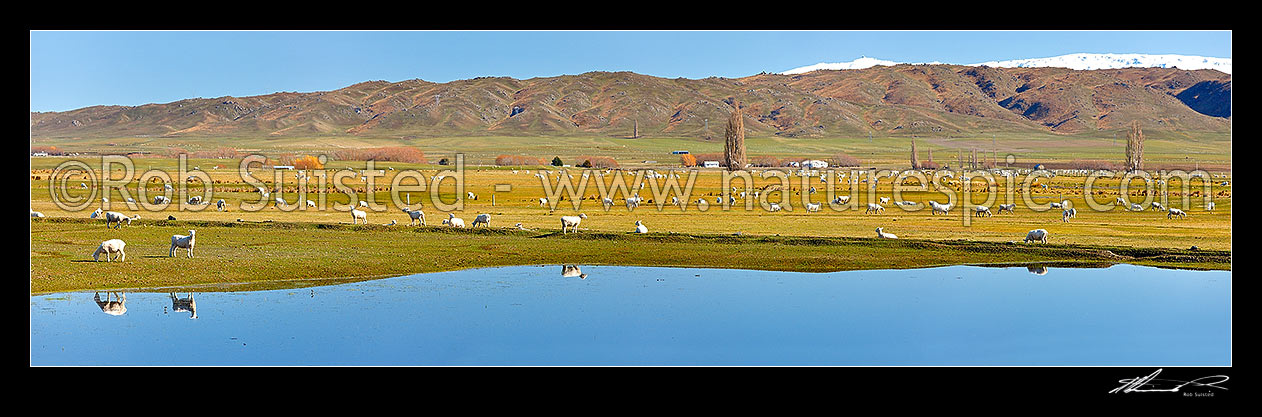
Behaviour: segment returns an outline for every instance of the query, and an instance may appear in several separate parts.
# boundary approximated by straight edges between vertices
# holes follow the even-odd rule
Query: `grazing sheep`
[[[1062,220],[1063,222],[1067,222],[1069,218],[1075,218],[1076,216],[1076,209],[1072,208],[1069,208],[1062,211]]]
[[[1116,204],[1120,205],[1125,206],[1126,202],[1122,197],[1117,197],[1115,201]]]
[[[109,240],[103,241],[93,254],[94,261],[99,261],[99,255],[103,253],[107,254],[107,262],[111,262],[113,255],[118,254],[117,258],[120,262],[125,260],[125,254],[124,252],[125,242],[119,239],[111,239]]]
[[[216,201],[217,210],[220,211],[224,211],[226,208],[226,202],[224,199],[220,199]]]
[[[879,227],[875,229],[877,233],[877,237],[879,238],[888,239],[897,239],[897,236],[893,234],[883,232],[883,228]]]
[[[1205,204],[1205,210],[1208,211],[1213,211],[1215,208],[1215,203],[1213,202],[1209,202]]]
[[[170,203],[170,199],[168,197],[159,195],[154,197],[153,204],[157,205],[160,204],[168,204]]]
[[[864,213],[884,212],[884,208],[880,205],[875,203],[868,203],[867,208]]]
[[[1186,218],[1186,213],[1180,209],[1174,208],[1169,208],[1167,216],[1169,218],[1177,217]]]
[[[777,212],[781,210],[782,209],[780,205],[776,203],[770,203],[768,212]]]
[[[577,216],[562,216],[560,219],[562,227],[563,234],[567,233],[567,228],[572,228],[574,232],[577,232],[580,224],[582,220],[587,218],[586,214],[581,213]]]
[[[419,210],[412,211],[407,208],[400,209],[405,213],[409,215],[410,219],[411,219],[409,225],[415,225],[419,220],[419,224],[423,226],[425,225],[425,217],[423,212]]]
[[[850,201],[850,196],[837,196],[833,201],[834,204],[846,204]]]
[[[1156,210],[1163,211],[1167,209],[1163,206],[1163,205],[1158,202],[1154,201],[1155,202],[1151,202],[1150,210]]]
[[[533,229],[528,229],[524,227],[522,223],[516,223],[515,228],[519,230],[528,231]]]
[[[362,201],[362,200],[358,202],[358,206],[361,207],[368,207],[368,203],[366,201]]]
[[[30,212],[30,217],[35,218],[41,218],[46,217],[43,213],[32,210]]]
[[[447,225],[458,228],[465,228],[465,224],[463,219],[455,217],[453,213],[449,213],[449,218],[442,221],[442,224]]]
[[[821,210],[822,204],[818,203],[808,203],[806,206],[806,211],[809,212],[816,212]]]
[[[1050,203],[1050,208],[1063,208],[1062,203],[1052,202],[1054,203]]]
[[[947,205],[941,204],[931,200],[929,201],[931,208],[931,215],[938,213],[936,212],[941,212],[947,215],[952,205]]]
[[[477,227],[480,223],[485,227],[489,227],[490,214],[478,214],[472,223],[471,227]]]
[[[636,226],[635,233],[648,233],[647,227],[643,225],[641,221],[637,220],[635,223]]]
[[[879,199],[879,203],[882,204],[889,204],[890,200],[888,197],[880,197]]]
[[[985,216],[992,216],[992,214],[989,207],[985,206],[976,206],[975,208],[974,217]]]
[[[539,198],[539,206],[541,207],[545,207],[548,205],[548,201],[547,198]]]
[[[193,258],[193,251],[195,243],[195,230],[189,230],[189,235],[173,235],[171,238],[171,244],[169,254],[170,257],[174,257],[176,252],[177,248],[183,248],[187,249],[187,258]]]
[[[475,200],[477,200],[477,195],[472,192],[467,192],[467,195],[468,199]]]
[[[1000,204],[998,207],[1000,213],[1007,212],[1011,214],[1015,214],[1014,211],[1016,206],[1015,202],[1010,204]]]
[[[1130,209],[1132,211],[1142,211],[1144,210],[1142,206],[1141,205],[1136,203],[1132,203]]]
[[[193,196],[188,199],[188,204],[193,205],[200,205],[202,200],[202,196]]]
[[[275,201],[275,207],[279,209],[280,208],[284,206],[288,206],[286,202],[280,197],[276,197],[274,201]]]
[[[122,222],[126,221],[128,225],[131,225],[132,221],[140,218],[139,214],[134,217],[129,217],[121,213],[112,211],[108,212],[104,212],[100,209],[96,209],[90,216],[90,218],[97,218],[102,216],[102,213],[106,221],[107,229],[113,222],[115,230],[121,226]]]
[[[1044,229],[1036,229],[1030,231],[1027,235],[1024,240],[1025,243],[1030,243],[1031,241],[1040,242],[1046,244],[1049,236],[1048,232]]]
[[[358,224],[358,222],[362,220],[365,225],[367,224],[366,216],[366,212],[361,210],[355,209],[351,209],[352,220],[353,220],[352,224]]]
[[[312,200],[306,200],[306,206],[309,208],[314,208],[317,206],[315,202]]]

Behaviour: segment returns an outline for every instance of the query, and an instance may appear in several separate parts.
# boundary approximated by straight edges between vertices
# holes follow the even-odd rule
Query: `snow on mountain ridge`
[[[1185,55],[1125,54],[1103,54],[1081,53],[1053,57],[994,61],[965,65],[968,66],[983,66],[1010,68],[1047,67],[1059,67],[1080,70],[1110,69],[1136,67],[1178,68],[1187,70],[1212,69],[1231,74],[1231,59]],[[787,75],[798,74],[823,69],[832,70],[861,69],[879,65],[884,66],[899,65],[899,62],[862,57],[850,62],[832,63],[821,63],[788,70],[781,73]],[[940,62],[921,63],[924,64],[940,64]]]

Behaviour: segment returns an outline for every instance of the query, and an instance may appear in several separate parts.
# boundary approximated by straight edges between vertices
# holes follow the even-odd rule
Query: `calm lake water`
[[[415,275],[357,283],[288,290],[193,293],[193,312],[187,294],[125,292],[121,304],[117,294],[79,292],[31,296],[31,365],[826,365],[1231,366],[1231,272],[1171,270],[1121,264],[1107,268],[992,268],[957,266],[924,269],[804,273],[713,269],[599,266],[581,266],[581,273],[554,265],[492,268]]]

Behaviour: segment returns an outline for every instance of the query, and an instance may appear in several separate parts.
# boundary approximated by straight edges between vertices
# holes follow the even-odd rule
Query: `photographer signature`
[[[1119,387],[1113,389],[1108,393],[1153,392],[1177,392],[1182,388],[1189,385],[1197,387],[1211,387],[1225,390],[1228,389],[1217,385],[1230,379],[1224,375],[1217,375],[1198,378],[1190,381],[1182,381],[1156,378],[1163,370],[1159,369],[1145,377],[1123,379],[1118,381],[1124,384]],[[1209,379],[1212,382],[1202,382]]]

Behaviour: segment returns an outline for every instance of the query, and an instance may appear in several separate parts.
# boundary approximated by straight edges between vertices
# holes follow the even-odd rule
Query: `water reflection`
[[[127,310],[125,306],[126,298],[124,294],[114,291],[106,291],[107,296],[104,301],[101,300],[99,291],[95,293],[93,298],[95,302],[101,310],[103,312],[110,315],[117,316],[125,314]],[[111,295],[116,295],[116,297],[111,297]]]
[[[1048,271],[1048,267],[1040,265],[1036,266],[1027,266],[1027,270],[1031,273],[1037,275],[1046,275]]]
[[[587,276],[587,274],[581,272],[580,268],[576,265],[562,265],[562,271],[561,275],[564,277],[578,277],[581,279],[585,279]]]
[[[187,312],[191,313],[190,319],[197,319],[197,308],[193,293],[189,292],[187,298],[179,298],[175,292],[171,292],[169,295],[172,305],[172,310],[175,312]]]

